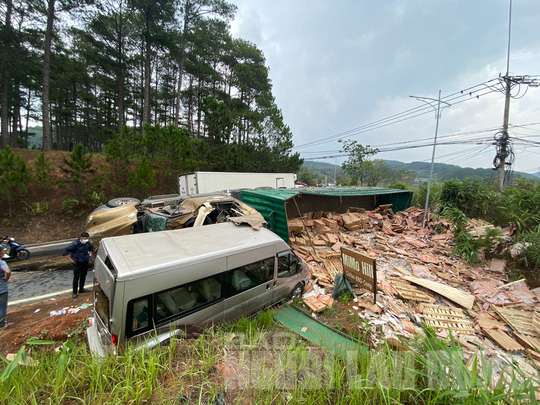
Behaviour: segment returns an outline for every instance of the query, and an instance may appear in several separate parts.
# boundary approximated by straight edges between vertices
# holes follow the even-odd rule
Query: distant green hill
[[[439,181],[444,181],[452,179],[478,178],[490,180],[496,178],[496,171],[491,169],[477,169],[441,163],[435,163],[433,171],[435,178]],[[393,172],[403,169],[416,172],[416,183],[421,183],[429,178],[430,167],[430,163],[426,162],[418,162],[406,163],[394,160],[384,160]],[[328,163],[311,161],[305,161],[302,167],[309,170],[315,174],[320,178],[324,178],[325,173],[329,179],[333,176],[335,170],[337,178],[344,174],[340,166]],[[513,172],[514,176],[519,175],[527,179],[540,179],[540,173],[532,174],[521,172]]]

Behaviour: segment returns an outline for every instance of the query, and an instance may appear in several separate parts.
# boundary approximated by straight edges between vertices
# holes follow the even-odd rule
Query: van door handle
[[[267,284],[266,289],[269,290],[270,288],[270,284]]]

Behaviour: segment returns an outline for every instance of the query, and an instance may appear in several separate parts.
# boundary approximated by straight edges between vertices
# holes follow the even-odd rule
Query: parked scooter
[[[19,260],[24,260],[28,259],[30,255],[30,251],[17,242],[15,240],[13,237],[6,236],[3,240],[1,244],[5,249],[5,254],[2,260],[10,260],[15,258]]]

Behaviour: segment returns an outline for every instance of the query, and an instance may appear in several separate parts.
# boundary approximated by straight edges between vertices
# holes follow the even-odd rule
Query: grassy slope
[[[464,365],[461,348],[453,342],[444,343],[432,336],[417,342],[408,350],[396,351],[384,343],[374,350],[360,343],[357,352],[348,354],[347,360],[332,356],[282,328],[275,322],[271,311],[265,311],[251,319],[244,319],[206,332],[197,339],[174,340],[167,346],[148,351],[127,350],[123,355],[100,360],[91,357],[84,346],[67,342],[57,354],[43,346],[28,345],[35,367],[6,367],[0,376],[0,401],[12,404],[41,403],[146,403],[237,403],[248,404],[324,403],[339,404],[362,403],[463,403],[468,404],[501,402],[507,403],[533,397],[539,382],[518,374],[519,367],[510,365],[502,372],[482,356],[469,368]],[[506,390],[504,380],[513,382]]]

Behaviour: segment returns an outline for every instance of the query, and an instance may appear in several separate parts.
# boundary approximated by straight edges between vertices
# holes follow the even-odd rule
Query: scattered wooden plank
[[[503,260],[498,260],[494,259],[490,261],[489,266],[489,270],[493,272],[501,273],[504,271],[506,262]]]
[[[516,332],[515,334],[514,332],[514,337],[516,341],[526,348],[534,351],[538,353],[540,352],[540,340],[536,338],[522,334]]]
[[[505,330],[505,325],[500,322],[487,313],[486,312],[476,313],[476,322],[478,326],[482,329],[494,329]]]
[[[507,351],[521,351],[525,350],[523,346],[518,343],[507,334],[503,331],[495,329],[481,329],[486,335],[500,346]]]
[[[436,305],[424,304],[420,304],[418,308],[424,316],[424,322],[429,326],[435,329],[442,330],[446,330],[450,329],[452,332],[456,332],[474,335],[476,333],[473,321],[466,315],[462,309]]]
[[[539,336],[540,334],[540,313],[539,313],[535,311],[533,314],[532,321],[532,325]]]
[[[324,304],[315,297],[311,296],[304,299],[304,302],[309,308],[315,312],[319,312],[325,309],[326,305]]]
[[[404,276],[403,279],[419,285],[432,291],[437,293],[442,296],[468,309],[472,309],[474,302],[475,297],[472,295],[463,292],[453,287],[448,286],[437,282],[426,280],[419,278],[411,276]]]
[[[530,311],[519,310],[506,308],[502,307],[494,307],[494,309],[508,325],[512,327],[516,332],[525,334],[533,336],[540,336],[531,321],[534,319],[534,313]]]
[[[389,279],[391,288],[396,291],[399,296],[405,299],[413,301],[433,303],[435,299],[429,295],[421,291],[414,286],[406,282],[396,279]]]

